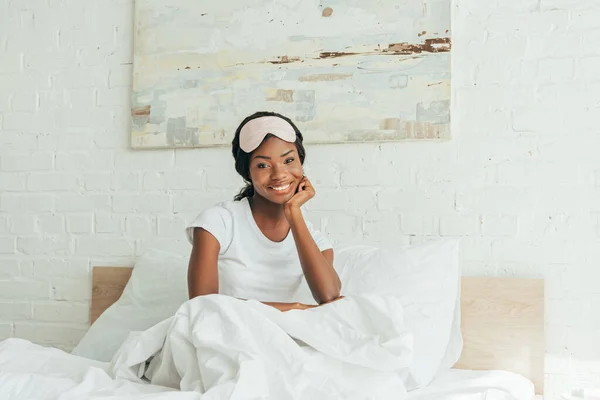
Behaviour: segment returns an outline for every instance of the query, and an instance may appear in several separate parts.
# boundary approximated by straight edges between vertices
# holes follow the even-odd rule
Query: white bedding
[[[505,371],[480,371],[451,369],[447,371],[433,381],[428,387],[409,392],[407,399],[412,400],[531,400],[544,400],[534,395],[533,383],[523,376]]]
[[[44,348],[19,339],[10,339],[0,343],[0,398],[4,400],[39,399],[65,400],[94,398],[111,399],[192,399],[205,400],[220,399],[399,399],[422,400],[443,399],[530,400],[533,396],[532,384],[523,378],[504,372],[468,375],[462,374],[458,380],[455,372],[445,374],[428,387],[406,393],[414,381],[411,372],[413,348],[411,335],[405,328],[401,303],[394,297],[372,296],[350,297],[316,309],[283,313],[257,302],[238,300],[227,296],[213,295],[196,298],[185,303],[174,316],[145,331],[130,336],[109,364],[77,357],[55,349]]]

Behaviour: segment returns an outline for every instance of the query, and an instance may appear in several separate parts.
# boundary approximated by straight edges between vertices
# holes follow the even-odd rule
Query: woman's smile
[[[290,183],[286,183],[288,184],[284,184],[272,185],[268,187],[270,189],[276,193],[279,194],[287,194],[290,188],[292,188],[292,184]]]

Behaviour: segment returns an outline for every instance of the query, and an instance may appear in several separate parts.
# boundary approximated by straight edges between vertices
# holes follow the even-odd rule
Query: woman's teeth
[[[277,191],[282,191],[286,189],[291,185],[289,184],[286,185],[274,187],[270,187],[274,190]]]

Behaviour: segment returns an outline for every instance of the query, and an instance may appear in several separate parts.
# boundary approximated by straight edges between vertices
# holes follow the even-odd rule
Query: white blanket
[[[412,362],[412,336],[404,327],[400,303],[396,298],[376,296],[349,297],[311,310],[282,312],[255,301],[243,301],[220,295],[197,297],[185,303],[174,316],[145,331],[131,334],[110,363],[101,363],[74,356],[56,349],[45,348],[20,339],[10,339],[0,343],[0,399],[7,400],[41,399],[46,400],[117,399],[189,400],[314,399],[407,399],[405,384],[411,380],[408,370]]]
[[[113,359],[111,370],[114,376],[132,381],[145,376],[154,384],[203,393],[206,399],[369,399],[401,398],[405,393],[404,384],[411,361],[412,336],[403,328],[401,304],[393,297],[368,296],[344,299],[310,310],[282,312],[255,301],[243,301],[221,295],[213,295],[196,298],[184,304],[173,317],[138,335],[129,338]]]

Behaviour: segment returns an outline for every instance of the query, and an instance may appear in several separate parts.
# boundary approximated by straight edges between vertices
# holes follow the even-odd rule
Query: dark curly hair
[[[251,157],[251,153],[244,152],[240,147],[239,142],[239,138],[242,127],[248,122],[259,117],[272,116],[281,118],[289,123],[293,128],[296,134],[296,139],[295,144],[301,164],[304,163],[306,153],[303,144],[303,138],[302,134],[295,124],[288,118],[278,113],[266,111],[259,111],[245,118],[240,124],[236,130],[234,138],[232,142],[232,153],[235,160],[235,169],[242,177],[246,185],[233,199],[237,201],[254,196],[254,189],[250,177],[250,173],[249,169]],[[263,144],[266,140],[274,135],[268,134],[263,141]]]

